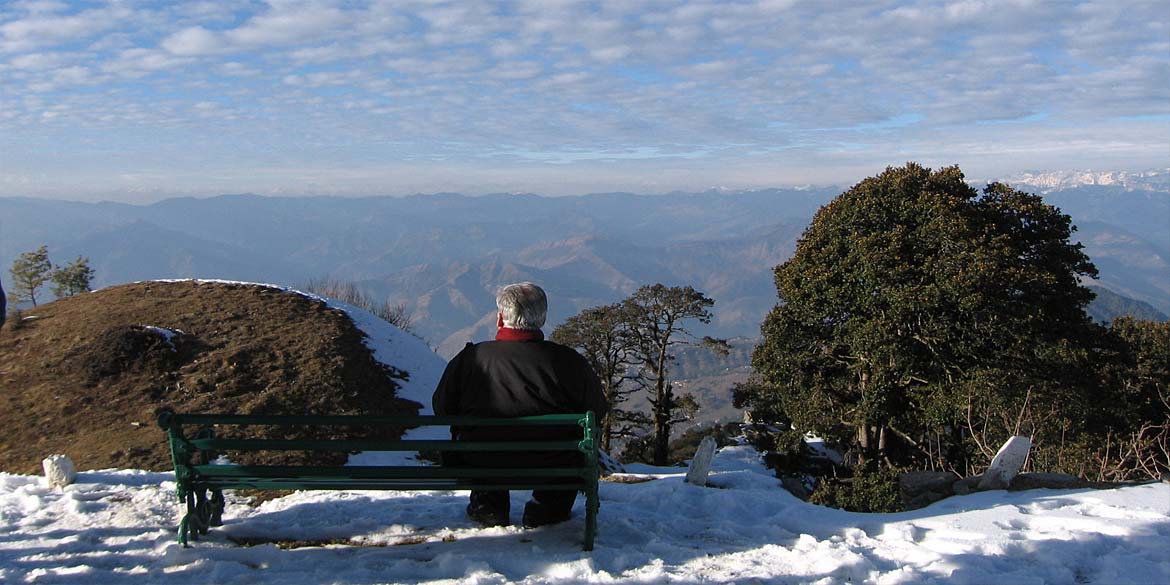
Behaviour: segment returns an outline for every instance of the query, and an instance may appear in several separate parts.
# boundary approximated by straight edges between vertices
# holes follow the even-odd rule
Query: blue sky
[[[210,1],[174,2],[116,0],[87,2],[0,1],[0,195],[143,202],[169,196],[231,193],[372,195],[448,191],[475,193],[518,191],[556,195],[620,190],[646,193],[848,183],[911,159],[932,166],[959,164],[971,178],[993,178],[1024,170],[1135,170],[1170,167],[1170,10],[1165,1],[911,1],[835,2],[776,0],[725,2],[531,0],[511,2],[371,1]]]

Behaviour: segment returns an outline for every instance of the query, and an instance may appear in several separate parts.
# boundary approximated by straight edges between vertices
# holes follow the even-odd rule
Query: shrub
[[[866,471],[860,468],[854,468],[852,477],[844,478],[822,478],[819,485],[812,494],[809,501],[815,504],[856,512],[877,513],[897,512],[902,510],[898,489],[898,480],[899,470],[892,468],[884,468],[874,471]]]
[[[702,426],[687,430],[680,436],[670,443],[668,465],[681,465],[693,458],[699,444],[705,437],[710,436],[715,438],[717,447],[731,445],[736,443],[735,438],[741,435],[739,423],[727,423],[710,426]],[[653,464],[654,458],[654,441],[652,435],[645,435],[633,439],[626,443],[618,459],[623,463],[631,463],[636,462]]]
[[[417,336],[413,328],[413,318],[407,309],[405,303],[393,304],[387,300],[379,303],[362,291],[353,282],[343,282],[323,278],[312,279],[303,287],[309,292],[349,304],[367,311],[388,322],[403,331]]]

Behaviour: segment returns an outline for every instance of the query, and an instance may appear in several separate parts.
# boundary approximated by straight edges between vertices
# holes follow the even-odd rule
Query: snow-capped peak
[[[1087,185],[1116,186],[1129,190],[1170,191],[1170,168],[1144,171],[1104,171],[1080,170],[1050,171],[1046,172],[1028,171],[1000,179],[1007,184],[1033,187],[1044,193]]]

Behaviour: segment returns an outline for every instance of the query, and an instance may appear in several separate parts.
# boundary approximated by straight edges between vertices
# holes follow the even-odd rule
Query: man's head
[[[547,312],[547,298],[545,292],[538,286],[530,282],[522,282],[502,287],[497,294],[496,299],[500,326],[514,329],[539,330],[545,323]]]

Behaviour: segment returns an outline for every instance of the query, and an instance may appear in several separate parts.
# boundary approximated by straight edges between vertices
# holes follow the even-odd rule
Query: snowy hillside
[[[60,490],[46,487],[43,478],[0,473],[0,583],[196,584],[555,583],[1064,583],[1170,583],[1170,485],[1162,483],[1105,491],[987,492],[944,500],[924,509],[897,514],[856,514],[805,504],[782,489],[751,447],[726,447],[717,454],[709,488],[684,483],[682,469],[639,467],[626,477],[648,479],[640,483],[602,482],[597,550],[582,553],[583,505],[579,498],[571,522],[532,530],[515,526],[481,529],[465,516],[466,492],[299,492],[254,506],[229,493],[224,524],[186,550],[176,543],[175,529],[181,514],[172,474],[125,470],[83,471],[75,484]],[[365,331],[376,358],[411,373],[400,394],[426,405],[445,364],[422,343],[358,309],[337,304]],[[383,460],[379,454],[361,454],[350,464]],[[513,492],[513,511],[522,509],[526,494]],[[282,548],[291,543],[319,545]]]

